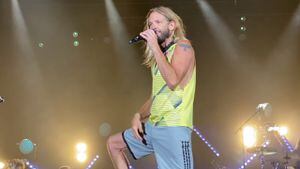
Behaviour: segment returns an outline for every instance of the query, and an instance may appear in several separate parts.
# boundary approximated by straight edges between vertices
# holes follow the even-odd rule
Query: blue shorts
[[[191,134],[192,130],[187,127],[176,126],[172,127],[160,126],[155,126],[148,122],[145,124],[143,124],[145,134],[143,136],[143,141],[138,140],[134,137],[132,129],[128,129],[123,132],[123,138],[126,144],[134,159],[138,159],[148,155],[154,153],[158,167],[158,169],[193,169],[193,159],[191,139]]]

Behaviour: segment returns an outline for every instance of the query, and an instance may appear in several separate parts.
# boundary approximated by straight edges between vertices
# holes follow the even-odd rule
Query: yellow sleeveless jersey
[[[151,66],[152,78],[153,82],[152,83],[152,105],[150,110],[151,114],[148,121],[154,125],[163,126],[184,126],[192,128],[193,126],[193,106],[195,90],[196,82],[196,68],[194,68],[191,78],[188,82],[183,89],[178,85],[173,91],[169,89],[165,81],[159,71],[157,65]],[[169,63],[170,63],[176,46],[174,43],[166,52],[166,56]]]

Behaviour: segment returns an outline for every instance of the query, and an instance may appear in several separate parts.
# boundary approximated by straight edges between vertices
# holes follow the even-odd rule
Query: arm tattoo
[[[179,46],[184,48],[184,51],[188,51],[187,50],[192,48],[193,47],[189,44],[181,43],[179,43]]]

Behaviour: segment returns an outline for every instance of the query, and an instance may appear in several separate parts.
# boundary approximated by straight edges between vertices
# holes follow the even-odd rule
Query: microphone
[[[1,95],[0,97],[0,103],[3,103],[5,101],[3,97]]]
[[[263,103],[259,104],[256,108],[256,111],[260,113],[262,112],[266,114],[270,114],[272,112],[272,108],[270,104],[268,103]]]
[[[145,40],[142,36],[138,35],[136,36],[129,41],[129,44],[133,44],[138,42],[142,40]]]

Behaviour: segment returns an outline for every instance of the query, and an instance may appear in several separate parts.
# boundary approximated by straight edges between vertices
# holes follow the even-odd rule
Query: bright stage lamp
[[[77,153],[76,158],[80,163],[81,163],[85,162],[87,158],[87,154],[85,153]]]
[[[76,146],[77,153],[78,152],[86,152],[87,148],[87,145],[84,143],[78,143]]]
[[[81,163],[85,162],[87,158],[87,144],[86,144],[82,142],[81,143],[77,143],[76,146],[76,151],[77,151],[76,155],[76,159]]]
[[[243,22],[245,22],[247,18],[245,16],[241,16],[243,17],[240,17],[240,20]]]
[[[256,131],[254,127],[250,126],[247,126],[243,128],[243,142],[245,147],[248,148],[252,147],[256,145]]]
[[[282,126],[278,128],[280,129],[278,131],[279,135],[284,136],[286,136],[288,132],[288,128],[286,126]]]
[[[0,169],[4,169],[5,165],[5,163],[4,162],[0,162]]]

